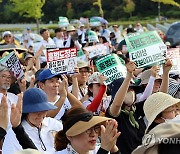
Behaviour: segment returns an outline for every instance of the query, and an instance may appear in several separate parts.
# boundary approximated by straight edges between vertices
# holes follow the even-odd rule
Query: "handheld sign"
[[[97,56],[106,55],[108,52],[109,54],[109,47],[105,44],[97,44],[97,45],[85,47],[83,49],[87,51],[89,53],[89,57],[90,59]]]
[[[100,26],[101,24],[101,22],[97,19],[91,18],[90,21],[90,26],[95,27],[96,26]]]
[[[14,52],[9,53],[7,56],[3,57],[0,61],[0,64],[6,66],[8,68],[9,68],[10,73],[16,78],[18,79],[22,79],[24,77],[24,73],[22,67],[21,69],[21,65],[20,62],[18,58]]]
[[[180,74],[180,48],[170,48],[172,49],[168,49],[167,52],[167,57],[170,58],[173,64],[172,69],[171,67],[170,73],[175,73]]]
[[[68,18],[66,17],[64,17],[60,16],[59,19],[59,24],[58,22],[59,26],[60,27],[67,27],[69,24]]]
[[[167,47],[166,46],[161,39],[156,31],[149,31],[151,32],[140,33],[142,34],[137,33],[133,33],[128,36],[125,36],[125,40],[128,47],[129,56],[131,61],[134,61],[136,65],[138,68],[142,68],[148,66],[156,64],[161,63],[165,60],[166,56]]]
[[[108,78],[105,82],[105,85],[107,85],[111,83],[113,81],[121,77],[125,77],[127,73],[127,70],[124,64],[121,62],[123,62],[122,58],[120,61],[120,58],[115,54],[111,54],[104,56],[100,58],[95,61],[98,71],[105,76],[109,77]]]
[[[86,56],[83,51],[84,50],[78,50],[77,55],[77,61],[86,61],[84,62],[88,61],[87,57]]]
[[[77,66],[77,49],[75,48],[67,48],[65,49],[56,49],[48,50],[47,53],[47,64],[49,69],[50,67],[50,69],[55,71],[57,73],[65,74],[69,74],[74,73],[74,67]]]

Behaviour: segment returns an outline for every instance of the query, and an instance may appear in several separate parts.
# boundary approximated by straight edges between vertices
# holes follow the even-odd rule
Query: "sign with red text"
[[[56,49],[48,50],[47,53],[47,64],[49,69],[50,67],[50,69],[55,71],[57,73],[65,74],[69,74],[74,73],[74,67],[77,66],[77,49],[75,48],[66,48],[64,49]]]

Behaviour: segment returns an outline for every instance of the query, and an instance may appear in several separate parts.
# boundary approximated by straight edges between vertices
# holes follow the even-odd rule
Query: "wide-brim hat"
[[[38,88],[31,88],[29,89],[24,92],[23,99],[23,106],[22,113],[29,113],[45,111],[57,109],[57,107],[49,103],[48,100],[46,93],[42,90]]]
[[[86,67],[89,68],[88,62],[84,61],[77,61],[77,66],[78,68],[82,68]]]
[[[141,81],[140,85],[148,84],[150,76],[151,76],[151,74],[150,70],[145,70],[141,75],[140,77]],[[157,74],[155,78],[155,80],[162,80],[161,76],[160,76]]]
[[[43,152],[33,149],[23,149],[25,150],[18,151],[13,154],[43,154]]]
[[[66,29],[67,33],[69,31],[76,31],[76,28],[74,26],[70,25],[69,26],[68,25]]]
[[[66,135],[69,136],[75,136],[80,134],[84,132],[90,128],[100,123],[104,122],[108,120],[111,120],[111,118],[104,117],[98,116],[94,116],[88,121],[79,121],[72,126],[71,128],[66,131]]]
[[[158,93],[155,93],[148,97],[145,102],[143,107],[145,115],[148,121],[148,125],[146,129],[146,131],[147,131],[149,127],[155,119],[157,116],[158,115],[163,111],[169,107],[178,103],[179,101],[180,103],[180,99],[173,98],[171,95],[164,93],[160,92],[156,92]]]

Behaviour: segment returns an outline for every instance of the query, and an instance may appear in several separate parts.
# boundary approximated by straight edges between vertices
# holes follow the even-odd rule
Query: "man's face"
[[[64,34],[62,30],[61,32],[57,32],[56,35],[59,39],[60,38],[64,36]]]
[[[43,82],[41,85],[41,89],[48,95],[58,95],[59,92],[59,88],[60,82],[58,77],[53,77],[53,78],[46,80],[44,84]]]
[[[11,82],[11,76],[9,72],[10,71],[4,71],[0,72],[0,89],[4,90],[8,90],[10,88]]]
[[[48,30],[47,30],[43,32],[42,36],[44,40],[47,40],[50,36],[50,34]]]

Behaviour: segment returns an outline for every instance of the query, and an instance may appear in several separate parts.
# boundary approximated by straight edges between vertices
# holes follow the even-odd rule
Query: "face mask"
[[[161,118],[165,120],[165,123],[180,123],[180,115],[177,115],[176,117],[172,119],[169,119]]]
[[[134,91],[128,91],[125,97],[124,102],[126,105],[131,106],[134,102],[135,98],[135,94]]]

